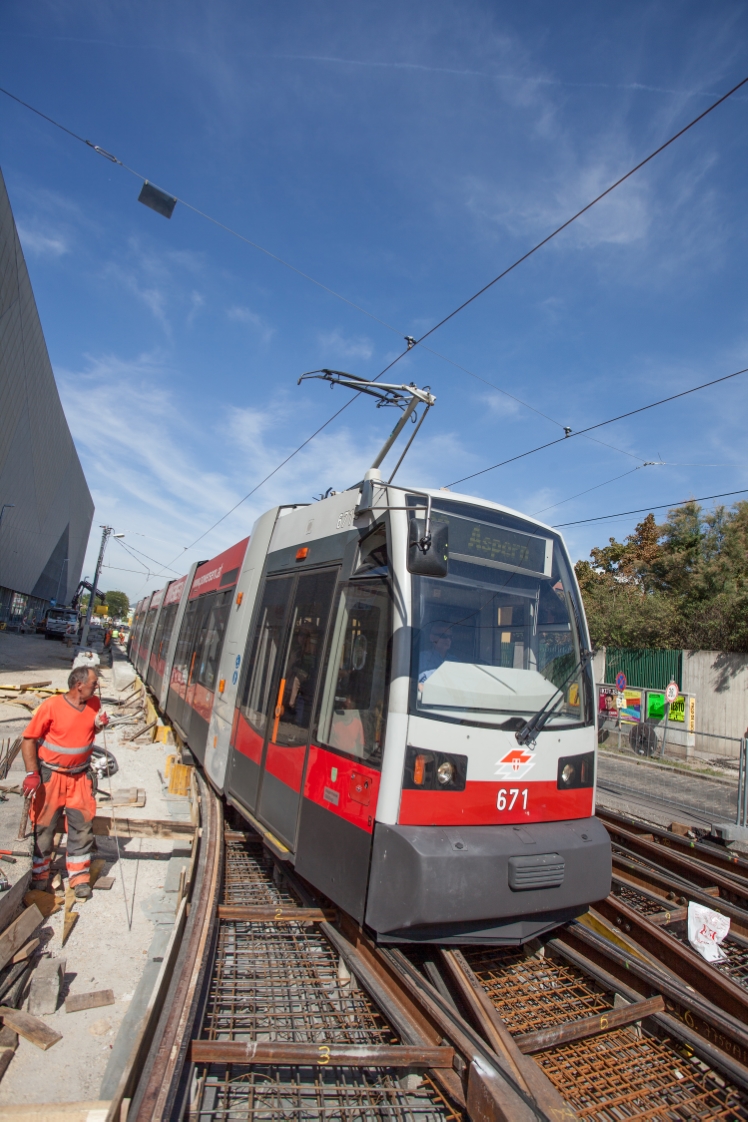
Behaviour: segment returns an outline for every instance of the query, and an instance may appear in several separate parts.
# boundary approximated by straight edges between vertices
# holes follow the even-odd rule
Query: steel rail
[[[674,852],[670,849],[622,827],[607,826],[613,843],[649,862],[655,867],[677,876],[692,884],[696,888],[718,888],[720,897],[738,906],[748,913],[748,882],[743,887],[737,878],[716,869],[695,857],[682,855]]]
[[[695,887],[683,878],[673,875],[649,862],[645,862],[626,852],[613,851],[613,876],[632,887],[641,887],[651,891],[659,891],[663,898],[665,910],[677,906],[687,907],[689,900],[702,904],[729,917],[735,930],[744,937],[748,937],[748,914],[745,910],[727,902],[722,897],[716,896]]]
[[[651,837],[666,847],[695,856],[701,861],[720,869],[724,874],[745,882],[744,887],[748,887],[748,860],[743,856],[720,848],[715,844],[699,838],[689,838],[662,827],[639,821],[598,806],[596,814],[606,826],[610,823],[610,828],[622,827],[635,834]]]
[[[149,1053],[128,1113],[128,1122],[152,1122],[181,1117],[187,1090],[185,1078],[189,1045],[205,996],[205,984],[210,963],[221,882],[223,845],[222,828],[222,804],[202,777],[198,776],[201,818],[200,852],[191,898],[191,903],[172,979]]]

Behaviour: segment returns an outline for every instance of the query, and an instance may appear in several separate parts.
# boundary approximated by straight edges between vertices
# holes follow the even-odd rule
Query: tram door
[[[315,693],[323,651],[324,639],[337,573],[337,568],[298,576],[292,591],[287,580],[282,581],[291,595],[285,613],[285,625],[278,636],[278,645],[272,644],[274,667],[266,666],[264,676],[270,687],[266,694],[265,709],[265,738],[257,806],[258,817],[281,839],[293,846]]]

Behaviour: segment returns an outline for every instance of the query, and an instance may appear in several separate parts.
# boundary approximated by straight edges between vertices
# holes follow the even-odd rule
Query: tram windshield
[[[449,523],[449,576],[442,578],[413,577],[412,712],[424,717],[517,728],[565,687],[546,726],[556,728],[589,723],[591,717],[589,671],[581,667],[574,673],[585,643],[580,631],[580,610],[567,556],[559,538],[513,516],[486,509],[440,500],[433,519]]]

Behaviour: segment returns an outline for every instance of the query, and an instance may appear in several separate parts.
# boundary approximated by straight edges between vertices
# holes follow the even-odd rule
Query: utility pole
[[[81,647],[86,647],[88,638],[88,633],[92,616],[98,584],[103,562],[106,545],[110,535],[114,533],[113,528],[109,526],[102,526],[102,535],[100,548],[87,611],[81,637]],[[124,537],[124,534],[114,534],[115,537],[120,538]]]

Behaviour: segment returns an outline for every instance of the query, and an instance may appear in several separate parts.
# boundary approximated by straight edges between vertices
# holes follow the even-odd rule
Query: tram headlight
[[[446,793],[465,791],[467,778],[468,760],[466,755],[441,752],[408,746],[406,752],[403,785],[404,790],[439,791]]]
[[[591,788],[594,784],[595,752],[591,752],[582,754],[560,758],[558,762],[557,779],[557,787],[564,790],[584,788]]]
[[[455,773],[455,769],[453,763],[446,761],[439,765],[436,772],[438,782],[442,785],[445,785],[453,781]]]

